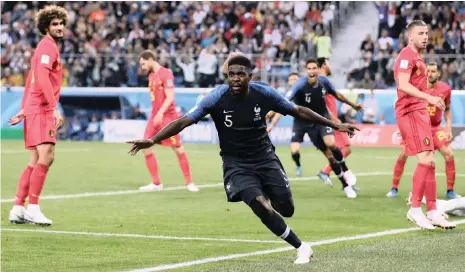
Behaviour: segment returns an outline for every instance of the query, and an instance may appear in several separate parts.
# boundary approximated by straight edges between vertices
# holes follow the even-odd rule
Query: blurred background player
[[[154,136],[164,127],[178,118],[174,97],[174,77],[171,70],[163,67],[157,62],[155,53],[149,50],[147,50],[141,53],[139,62],[141,69],[144,74],[149,74],[149,90],[152,103],[152,112],[147,124],[144,137],[147,139]],[[180,135],[176,135],[160,142],[161,146],[167,146],[172,147],[177,156],[181,170],[182,170],[188,190],[196,193],[198,189],[192,181],[192,179],[189,162],[186,154],[182,145]],[[159,191],[163,189],[163,185],[161,182],[158,169],[158,164],[152,149],[145,149],[144,154],[147,167],[152,177],[152,182],[148,185],[138,188],[144,191]]]
[[[351,145],[350,140],[347,134],[340,133],[339,131],[334,131],[334,135],[337,147],[341,150],[344,158],[346,158],[350,155],[351,151],[350,146]],[[325,95],[325,102],[327,106],[329,114],[332,120],[336,122],[341,122],[338,117],[338,113],[337,106],[336,97],[329,95]],[[324,58],[318,58],[317,63],[319,70],[319,74],[323,76],[327,77],[331,75],[331,68],[328,59]],[[329,163],[324,169],[319,172],[317,176],[324,181],[327,185],[332,185],[332,183],[329,175],[332,169]]]
[[[452,138],[452,117],[450,105],[451,105],[451,88],[447,83],[439,81],[441,75],[437,63],[429,63],[427,67],[428,85],[427,93],[431,95],[440,97],[444,99],[445,103],[444,117],[446,121],[445,131],[441,126],[443,111],[434,105],[429,104],[426,109],[430,116],[432,129],[432,133],[434,149],[439,151],[445,159],[446,167],[447,191],[446,198],[458,198],[454,191],[455,177],[456,172],[455,167],[454,155],[452,150],[449,145]],[[398,193],[398,186],[403,173],[405,164],[408,157],[405,153],[405,146],[401,152],[396,162],[395,166],[391,191],[387,195],[387,197],[396,197]]]
[[[305,134],[308,134],[312,142],[326,157],[330,163],[333,170],[340,180],[343,186],[343,190],[349,198],[356,198],[356,194],[353,188],[356,182],[356,177],[348,168],[341,151],[335,144],[334,133],[332,128],[306,121],[307,120],[294,119],[292,139],[291,140],[291,151],[292,157],[298,168],[301,167],[300,162],[300,144],[303,140]],[[292,87],[286,96],[287,99],[292,100],[298,105],[308,108],[329,119],[330,118],[324,97],[328,94],[335,96],[341,101],[349,105],[353,108],[358,111],[362,109],[361,105],[353,103],[336,91],[333,86],[326,77],[318,75],[317,60],[309,59],[306,64],[308,76],[300,78]],[[276,112],[271,125],[273,128],[282,116]]]
[[[445,110],[445,103],[441,97],[433,96],[427,93],[427,83],[426,66],[419,53],[426,48],[428,37],[428,28],[424,21],[414,20],[408,24],[407,28],[409,41],[408,46],[401,50],[394,64],[394,77],[397,84],[397,91],[398,97],[395,107],[396,118],[401,136],[405,143],[405,155],[410,156],[416,155],[419,161],[413,174],[412,199],[411,207],[407,214],[408,219],[424,229],[433,229],[437,226],[444,228],[454,228],[455,224],[448,221],[436,208],[437,188],[435,173],[435,166],[434,149],[430,117],[427,111],[425,100],[431,105],[438,108],[442,111]],[[428,213],[427,211],[426,217],[421,208],[421,198],[426,195]]]
[[[269,230],[297,249],[297,258],[294,264],[304,264],[309,262],[313,252],[309,244],[301,242],[297,235],[292,231],[279,214],[285,217],[292,217],[295,209],[289,182],[287,176],[279,159],[275,153],[275,149],[266,131],[265,115],[271,110],[320,124],[352,134],[357,128],[351,125],[336,123],[319,115],[308,108],[296,105],[283,97],[273,88],[264,82],[250,82],[252,78],[250,60],[244,56],[237,56],[230,59],[228,65],[228,85],[221,85],[212,91],[196,106],[189,111],[186,115],[171,123],[150,139],[130,141],[133,145],[129,153],[134,155],[141,149],[146,149],[161,141],[179,133],[185,128],[198,122],[207,114],[211,115],[218,133],[223,164],[224,187],[229,202],[235,202],[242,201],[248,205],[254,213]]]
[[[10,222],[19,224],[29,222],[41,225],[51,225],[52,221],[43,214],[39,205],[39,199],[48,171],[54,160],[54,156],[56,140],[56,131],[63,124],[63,119],[58,109],[58,104],[63,75],[62,64],[60,58],[60,54],[57,42],[64,36],[64,29],[68,22],[68,15],[66,10],[61,7],[51,5],[39,11],[36,16],[36,25],[40,33],[44,36],[37,46],[31,61],[31,69],[28,75],[22,102],[22,110],[9,120],[10,125],[16,125],[24,119],[24,137],[26,149],[31,150],[29,162],[22,174],[19,181],[15,202],[9,216]],[[27,209],[23,208],[27,195],[29,197]]]

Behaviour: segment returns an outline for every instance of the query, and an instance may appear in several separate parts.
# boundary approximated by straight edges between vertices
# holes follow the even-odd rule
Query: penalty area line
[[[132,270],[126,270],[126,272],[150,272],[161,271],[180,268],[188,267],[198,265],[223,261],[228,260],[244,258],[253,256],[264,255],[275,253],[288,251],[295,250],[293,247],[289,246],[274,249],[257,251],[253,252],[238,254],[228,255],[208,258],[185,262],[170,264],[161,265],[149,268],[145,268]],[[417,227],[410,228],[396,229],[360,235],[351,236],[347,236],[331,239],[318,241],[309,243],[312,247],[318,246],[332,244],[349,241],[367,239],[400,234],[419,230],[421,229]],[[462,220],[454,221],[457,225],[465,223],[465,219]]]

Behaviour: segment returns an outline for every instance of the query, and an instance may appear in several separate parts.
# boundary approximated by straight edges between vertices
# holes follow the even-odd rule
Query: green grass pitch
[[[173,188],[162,192],[140,193],[128,192],[151,182],[142,154],[132,157],[126,154],[130,145],[80,142],[58,142],[55,162],[50,171],[42,194],[41,207],[45,214],[54,221],[53,226],[47,228],[30,225],[10,225],[8,215],[15,194],[18,178],[28,159],[28,153],[24,150],[22,141],[1,141],[1,168],[2,228],[1,237],[1,271],[129,271],[137,269],[154,268],[140,271],[162,271],[162,265],[183,263],[210,258],[281,248],[288,246],[268,231],[243,203],[227,203],[222,185],[222,165],[217,145],[186,145],[195,183],[203,186],[198,193],[191,193],[181,187],[184,183],[175,154],[169,148],[155,147],[164,188]],[[347,165],[358,175],[358,184],[361,189],[356,200],[348,200],[341,190],[339,183],[333,176],[334,187],[330,188],[314,177],[325,164],[323,156],[312,147],[304,147],[301,152],[305,179],[291,180],[296,209],[295,215],[286,221],[302,240],[313,242],[336,238],[414,227],[405,217],[408,207],[405,201],[411,186],[411,177],[416,159],[409,159],[400,187],[400,196],[392,200],[385,197],[391,186],[391,174],[399,149],[377,148],[354,148]],[[294,266],[295,250],[262,255],[249,256],[176,268],[171,271],[401,271],[464,271],[465,225],[459,225],[456,230],[414,231],[380,237],[330,243],[314,247],[314,259],[309,265]],[[465,151],[455,151],[457,174],[456,193],[465,195]],[[294,166],[287,146],[279,146],[277,151],[290,178],[294,178]],[[444,197],[446,190],[443,159],[437,153],[438,195]],[[82,196],[83,193],[115,192],[123,191],[119,194]],[[45,199],[56,195],[75,195],[68,198]],[[134,234],[124,237],[113,234]]]

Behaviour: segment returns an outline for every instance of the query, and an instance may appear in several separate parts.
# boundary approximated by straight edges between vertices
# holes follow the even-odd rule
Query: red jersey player
[[[348,157],[351,152],[350,146],[351,144],[348,135],[335,130],[334,133],[336,144],[342,152],[344,158]],[[341,123],[338,117],[337,109],[337,105],[336,98],[331,95],[326,95],[325,100],[331,119],[337,122]],[[331,69],[329,61],[325,58],[318,58],[318,65],[320,69],[320,74],[327,77],[331,75]],[[332,183],[329,175],[332,170],[331,166],[329,163],[325,168],[318,173],[318,177],[323,180],[326,184],[331,185]],[[356,182],[355,175],[351,178]]]
[[[146,49],[140,56],[139,62],[142,72],[149,74],[149,90],[152,103],[152,114],[148,121],[144,137],[145,139],[149,139],[155,135],[164,127],[178,118],[176,107],[174,100],[174,76],[170,70],[161,66],[156,60],[156,54]],[[180,167],[183,173],[188,190],[194,192],[199,190],[192,181],[189,163],[187,156],[182,145],[180,136],[177,135],[165,140],[161,141],[161,145],[172,147],[177,155]],[[147,167],[152,177],[152,182],[148,185],[138,188],[144,191],[158,191],[163,189],[159,175],[157,161],[151,149],[145,149],[144,153]]]
[[[416,155],[419,161],[417,165],[413,176],[412,197],[411,209],[407,212],[407,218],[422,228],[427,229],[433,229],[437,226],[444,228],[454,228],[455,224],[447,220],[436,208],[437,189],[435,171],[434,147],[432,141],[431,125],[430,118],[426,110],[426,102],[442,110],[446,108],[442,98],[426,93],[427,83],[426,67],[419,53],[426,48],[428,37],[428,27],[422,20],[413,20],[407,27],[409,43],[407,47],[401,50],[394,64],[394,77],[397,84],[397,91],[398,97],[395,107],[396,118],[401,136],[405,142],[405,155]],[[421,208],[421,200],[424,194],[427,200],[427,212],[426,217]]]
[[[47,173],[54,160],[54,148],[56,141],[56,129],[61,126],[63,119],[57,108],[62,80],[62,66],[57,41],[63,37],[64,29],[68,21],[68,16],[66,10],[60,7],[53,5],[40,10],[35,17],[38,30],[44,36],[35,50],[31,63],[31,69],[28,76],[24,92],[21,111],[9,120],[10,125],[14,125],[24,120],[24,134],[25,146],[31,153],[29,162],[20,178],[14,206],[10,212],[9,219],[12,223],[22,223],[29,222],[41,225],[51,225],[52,221],[43,214],[38,204],[39,197],[45,181]],[[29,197],[29,204],[26,210],[24,207],[26,197]]]
[[[454,191],[455,177],[455,165],[454,156],[449,144],[452,137],[452,120],[450,108],[451,100],[451,87],[446,83],[438,81],[440,73],[437,63],[429,63],[427,67],[428,85],[427,93],[434,96],[438,96],[444,99],[446,106],[444,113],[446,124],[446,130],[441,128],[442,116],[443,111],[437,107],[429,104],[426,109],[430,116],[434,149],[439,151],[444,157],[446,164],[447,190],[446,198],[454,198],[461,197],[456,195]],[[392,189],[387,195],[389,197],[393,197],[397,196],[399,183],[402,175],[407,157],[405,152],[405,148],[403,148],[396,163],[394,171]]]

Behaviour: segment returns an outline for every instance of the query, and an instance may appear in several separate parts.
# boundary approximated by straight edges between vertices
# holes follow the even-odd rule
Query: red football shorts
[[[434,150],[434,146],[431,127],[430,118],[426,110],[419,110],[417,111],[410,112],[403,116],[397,118],[398,125],[401,136],[404,141],[405,147],[406,155],[411,156],[415,155],[421,152]]]
[[[347,133],[345,133],[338,131],[335,130],[334,133],[336,144],[339,148],[343,148],[351,145],[349,137]]]
[[[154,136],[166,126],[173,121],[174,121],[179,117],[175,116],[164,116],[161,126],[157,127],[156,128],[153,124],[153,120],[154,116],[151,116],[148,121],[147,124],[144,135],[145,140]],[[160,143],[162,146],[177,147],[181,146],[181,144],[182,144],[180,135],[179,134],[166,139],[161,141]]]
[[[36,114],[26,115],[24,119],[24,135],[25,145],[26,149],[31,150],[35,150],[36,146],[45,143],[49,143],[56,144],[56,132],[55,121],[53,115],[53,111],[49,111],[51,112],[47,112]]]
[[[450,142],[447,139],[446,133],[445,132],[442,128],[438,126],[439,127],[432,127],[432,133],[434,146],[435,150],[438,150],[445,146],[449,145]]]

